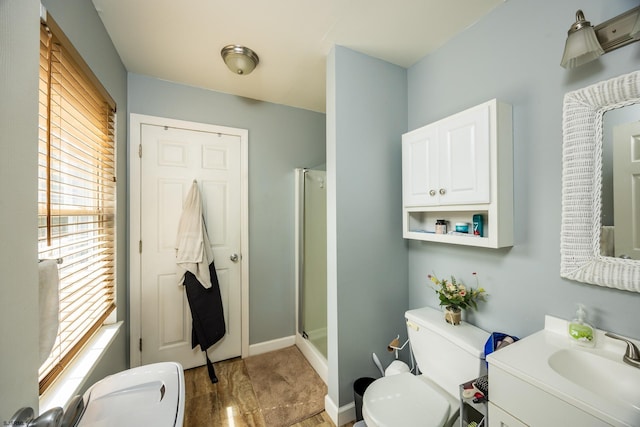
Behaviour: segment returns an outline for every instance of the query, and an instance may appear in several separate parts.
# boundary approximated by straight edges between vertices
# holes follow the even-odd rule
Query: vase
[[[462,314],[462,310],[460,308],[456,307],[447,306],[446,308],[445,306],[445,321],[453,325],[459,325],[461,321]]]

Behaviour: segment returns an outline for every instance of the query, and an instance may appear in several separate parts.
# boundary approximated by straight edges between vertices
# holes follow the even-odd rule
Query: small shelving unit
[[[474,205],[472,206],[456,206],[454,211],[451,206],[441,207],[434,207],[429,210],[422,208],[405,208],[404,215],[404,238],[409,239],[422,240],[463,245],[486,247],[500,247],[497,238],[498,234],[493,230],[500,225],[491,220],[493,216],[489,205]],[[483,236],[474,236],[472,220],[474,214],[481,214],[483,223]],[[435,224],[438,219],[444,219],[447,223],[448,234],[435,234]],[[457,222],[465,222],[469,224],[470,233],[451,233]]]
[[[463,391],[465,387],[471,385],[475,380],[459,385],[460,399],[460,427],[487,427],[488,425],[487,417],[488,409],[488,403],[487,395],[483,401],[477,403],[473,402],[473,398],[467,398],[463,397]]]

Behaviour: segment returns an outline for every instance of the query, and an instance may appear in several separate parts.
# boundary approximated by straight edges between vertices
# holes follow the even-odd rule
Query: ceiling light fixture
[[[228,68],[234,73],[240,75],[246,75],[251,73],[259,63],[259,57],[254,51],[246,47],[238,45],[227,45],[221,51],[221,55]]]
[[[594,27],[585,18],[581,10],[576,11],[576,22],[570,27],[561,64],[565,68],[574,68],[591,61],[606,53],[636,41],[640,41],[640,7],[636,7]]]

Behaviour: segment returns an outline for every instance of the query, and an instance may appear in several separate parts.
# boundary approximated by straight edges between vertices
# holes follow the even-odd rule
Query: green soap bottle
[[[593,327],[586,322],[586,312],[583,304],[578,304],[578,308],[576,312],[576,317],[568,324],[568,332],[572,341],[580,345],[591,347],[595,345],[595,335]]]

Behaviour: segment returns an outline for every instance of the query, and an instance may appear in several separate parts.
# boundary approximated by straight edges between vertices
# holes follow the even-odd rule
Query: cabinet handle
[[[446,192],[444,188],[442,188],[439,190],[439,194],[441,195],[444,195]]]
[[[435,196],[436,195],[436,191],[432,189],[432,190],[429,191],[429,195],[431,196]]]

